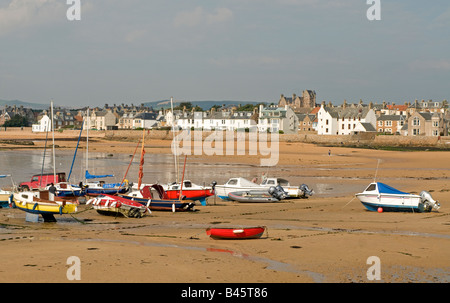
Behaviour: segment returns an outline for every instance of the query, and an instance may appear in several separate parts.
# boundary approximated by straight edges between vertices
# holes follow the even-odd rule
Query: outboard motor
[[[216,181],[212,181],[211,186],[212,186],[212,190],[215,194],[215,187],[217,184],[217,182]]]
[[[437,210],[440,208],[440,203],[439,203],[433,199],[430,193],[426,191],[421,191],[420,196],[421,197],[421,201],[424,205],[425,209],[425,211],[431,211],[433,208]]]
[[[309,187],[305,184],[303,184],[298,188],[302,191],[303,195],[302,197],[306,198],[306,195],[312,196],[314,193],[314,191],[309,189]]]
[[[280,185],[275,186],[277,187],[271,186],[268,191],[271,196],[279,200],[285,199],[288,195]]]

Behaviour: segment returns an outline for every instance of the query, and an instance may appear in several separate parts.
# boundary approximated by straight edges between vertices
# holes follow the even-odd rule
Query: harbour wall
[[[378,135],[374,133],[363,133],[352,135],[318,135],[312,132],[308,133],[288,134],[279,134],[279,142],[299,142],[331,146],[374,147],[372,148],[387,147],[430,147],[444,149],[450,149],[450,136],[435,137],[423,136]],[[136,142],[143,137],[143,130],[108,130],[104,131],[92,130],[89,133],[89,138],[96,139],[94,138],[132,142]],[[26,139],[30,140],[39,139],[45,139],[47,133],[35,133],[31,132],[31,128],[15,128],[11,127],[6,130],[0,130],[0,140],[9,139]],[[148,140],[154,139],[159,140],[173,140],[173,133],[169,130],[145,130],[145,139]],[[55,132],[55,139],[63,140],[66,139],[73,140],[79,137],[79,130],[64,130]],[[203,141],[214,132],[208,131],[203,131],[201,135]],[[191,131],[190,133],[192,140],[195,136],[196,131]],[[245,140],[249,140],[249,133],[245,133]],[[83,131],[82,140],[86,135],[86,131]],[[223,132],[224,141],[226,137],[225,132]],[[267,137],[270,138],[270,133]]]

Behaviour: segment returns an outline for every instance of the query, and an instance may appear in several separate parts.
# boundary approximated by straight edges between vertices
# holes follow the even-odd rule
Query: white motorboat
[[[257,184],[246,179],[241,177],[237,177],[239,178],[230,178],[225,184],[221,185],[215,185],[215,189],[216,195],[220,198],[224,200],[229,200],[228,194],[231,192],[245,191],[254,190],[261,190],[265,188],[259,184]]]
[[[371,183],[362,193],[355,194],[356,196],[367,209],[371,211],[377,211],[380,209],[383,211],[399,211],[422,212],[428,212],[433,209],[437,210],[440,208],[440,204],[432,198],[428,192],[423,191],[418,195],[403,192],[385,184],[380,182]]]
[[[307,195],[312,195],[314,192],[311,190],[304,184],[301,186],[291,186],[287,180],[279,178],[267,178],[260,184],[255,183],[241,177],[236,178],[230,178],[225,184],[221,185],[215,185],[215,191],[217,196],[224,200],[229,200],[228,194],[233,192],[252,191],[259,190],[264,190],[268,191],[270,187],[275,187],[279,184],[288,195],[287,199],[288,198],[300,198],[307,197]]]

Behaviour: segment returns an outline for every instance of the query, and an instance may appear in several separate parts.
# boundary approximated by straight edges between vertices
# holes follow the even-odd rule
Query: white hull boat
[[[291,186],[287,180],[279,178],[267,178],[260,184],[255,183],[248,180],[244,178],[238,177],[240,178],[230,178],[225,184],[221,185],[215,185],[215,189],[216,195],[220,198],[224,200],[229,200],[229,194],[234,192],[251,191],[262,191],[260,190],[268,191],[271,187],[275,187],[279,184],[288,195],[287,199],[288,198],[305,198],[309,195],[315,193],[311,190],[304,184],[300,187],[296,186]]]
[[[380,208],[383,211],[398,211],[421,212],[428,212],[433,209],[437,210],[440,208],[440,204],[432,198],[428,192],[423,191],[418,195],[408,193],[400,191],[381,182],[376,182],[371,184],[361,193],[356,194],[356,196],[367,209],[371,211],[379,211]]]

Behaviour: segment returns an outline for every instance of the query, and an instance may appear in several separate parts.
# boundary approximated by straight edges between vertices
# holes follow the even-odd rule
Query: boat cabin
[[[259,185],[255,183],[248,180],[244,178],[231,178],[225,184],[226,186],[241,187],[251,186],[252,187],[257,186]]]
[[[193,183],[191,181],[187,180],[186,179],[183,183],[183,189],[187,188],[191,188],[193,187]],[[180,188],[179,184],[172,184],[170,187],[171,190],[179,190]]]
[[[365,192],[370,191],[376,191],[377,189],[376,183],[372,183],[364,190]]]
[[[273,186],[279,185],[283,187],[284,186],[290,186],[289,182],[287,180],[280,178],[265,178],[261,184],[263,186],[264,186],[268,185]]]

